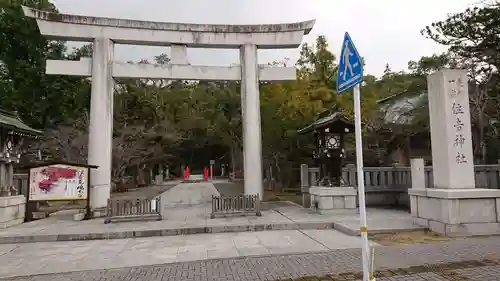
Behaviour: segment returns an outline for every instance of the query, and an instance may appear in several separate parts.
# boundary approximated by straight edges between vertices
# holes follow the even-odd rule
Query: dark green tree
[[[89,84],[85,79],[72,77],[45,75],[45,60],[50,59],[63,59],[67,56],[65,42],[47,40],[41,35],[34,20],[25,18],[18,1],[2,0],[0,6],[0,91],[2,95],[0,107],[8,110],[17,111],[24,120],[31,125],[40,128],[50,125],[68,121],[77,117],[88,108]],[[55,6],[48,1],[21,1],[25,5],[48,11],[57,12]]]

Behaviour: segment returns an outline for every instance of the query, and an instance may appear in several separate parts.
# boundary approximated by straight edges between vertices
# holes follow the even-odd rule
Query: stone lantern
[[[346,117],[341,112],[335,112],[327,111],[319,116],[317,120],[308,126],[298,131],[299,134],[314,133],[316,144],[316,148],[313,154],[315,165],[320,167],[318,184],[312,182],[309,190],[310,200],[310,206],[320,213],[326,213],[332,211],[336,212],[341,211],[355,211],[357,191],[352,187],[346,185],[345,181],[342,177],[342,168],[343,160],[346,156],[344,145],[346,135],[354,132],[354,123]]]
[[[23,152],[21,149],[24,138],[36,138],[41,135],[40,131],[31,128],[22,122],[17,115],[18,114],[8,112],[0,109],[0,196],[2,197],[14,195],[15,191],[13,184],[13,165],[18,163]]]
[[[319,184],[323,186],[340,186],[344,184],[344,180],[342,178],[342,168],[343,160],[346,156],[344,145],[345,135],[354,132],[354,123],[338,111],[334,113],[323,117],[322,116],[310,125],[298,131],[300,134],[310,133],[314,133],[316,144],[316,149],[313,153],[313,157],[316,165],[320,166],[320,179]]]

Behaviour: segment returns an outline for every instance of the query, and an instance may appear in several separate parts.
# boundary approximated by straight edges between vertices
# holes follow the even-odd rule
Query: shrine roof
[[[377,102],[380,106],[380,110],[385,112],[384,120],[386,124],[393,124],[406,125],[411,124],[414,119],[414,115],[413,114],[415,111],[428,103],[428,92],[423,92],[412,95],[409,95],[409,93],[404,92],[402,93],[398,93],[382,99],[378,100]]]
[[[89,168],[94,169],[98,168],[98,166],[81,163],[70,162],[62,161],[52,160],[50,161],[41,161],[41,162],[26,164],[28,165],[19,166],[19,168],[25,169],[29,169],[41,167],[52,166],[57,165],[76,166],[74,167]]]
[[[309,125],[297,131],[300,134],[304,134],[312,132],[317,129],[324,128],[335,123],[339,122],[345,124],[347,127],[354,128],[354,123],[343,114],[340,112],[335,112],[324,117],[320,115],[318,119]]]
[[[27,125],[21,121],[17,114],[3,110],[0,109],[0,128],[4,128],[9,129],[14,133],[25,135],[31,137],[35,137],[43,134],[42,133],[42,132],[38,130],[32,128]]]

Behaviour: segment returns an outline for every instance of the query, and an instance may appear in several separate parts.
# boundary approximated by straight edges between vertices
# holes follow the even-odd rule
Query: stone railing
[[[411,168],[407,166],[394,166],[390,167],[364,167],[364,172],[366,201],[368,206],[387,205],[397,204],[408,205],[409,201],[407,194],[408,189],[411,188],[412,183],[411,174]],[[475,179],[477,188],[500,189],[500,161],[498,165],[475,165]],[[319,168],[301,165],[301,190],[303,194],[303,205],[308,207],[309,195],[309,190],[310,186],[317,186],[320,180],[319,175]],[[357,188],[357,173],[355,165],[350,164],[343,168],[342,175],[345,184]],[[425,174],[425,184],[426,188],[433,188],[433,170],[431,165],[424,168]]]
[[[409,188],[411,188],[411,171],[410,167],[398,166],[394,166],[392,167],[364,167],[365,188],[366,192],[399,191],[405,191]],[[347,185],[357,187],[357,173],[355,165],[347,165],[347,167],[343,169],[342,176]]]
[[[368,206],[393,205],[400,205],[409,206],[409,198],[406,191],[411,187],[411,171],[410,167],[400,166],[393,166],[391,167],[364,167],[365,192],[366,196],[366,202]],[[357,188],[357,173],[355,165],[350,164],[343,169],[343,178],[347,185]]]
[[[13,174],[12,181],[12,182],[5,184],[7,185],[0,186],[0,197],[16,196],[21,195],[25,195],[28,191],[28,174]]]
[[[475,178],[476,188],[477,188],[500,189],[500,183],[499,179],[500,175],[500,165],[474,165],[475,174]]]
[[[476,188],[500,189],[500,165],[474,165]],[[433,188],[433,171],[432,166],[427,166],[424,168],[425,174],[425,188]]]
[[[475,165],[474,168],[475,178],[476,184],[476,188],[500,189],[500,164],[498,165]],[[433,185],[434,179],[432,173],[432,166],[427,166],[424,168],[425,174],[425,188],[434,188],[434,183]]]
[[[26,195],[28,191],[29,186],[28,181],[28,174],[13,174],[13,185],[19,195]]]
[[[407,194],[407,189],[411,187],[411,169],[408,167],[395,167],[364,167],[365,189],[366,199],[367,205],[371,206],[390,205],[400,204],[405,205],[409,205],[409,200]],[[310,168],[305,165],[301,165],[301,189],[303,196],[303,206],[309,207],[310,202],[309,188],[312,186],[317,186],[319,181],[319,168],[314,167]],[[345,185],[357,188],[357,173],[355,165],[350,164],[343,168],[342,174],[342,178]]]

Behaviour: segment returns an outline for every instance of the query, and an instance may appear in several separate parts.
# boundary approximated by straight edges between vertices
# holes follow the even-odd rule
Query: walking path
[[[0,278],[15,278],[9,280],[78,280],[85,281],[102,280],[172,280],[179,281],[218,280],[270,280],[308,275],[321,275],[359,270],[359,215],[355,213],[320,215],[291,202],[273,202],[262,204],[263,216],[234,217],[210,219],[211,205],[204,203],[216,190],[212,184],[181,184],[162,193],[162,201],[168,202],[162,209],[163,221],[131,222],[104,224],[102,218],[80,222],[72,221],[71,216],[65,213],[0,231]],[[403,267],[426,263],[425,254],[431,251],[431,262],[444,262],[483,259],[488,251],[500,250],[499,241],[484,239],[469,240],[465,239],[462,244],[441,244],[401,247],[376,247],[377,269],[389,266]],[[368,209],[368,224],[371,233],[422,229],[414,224],[408,212],[386,209]],[[461,250],[472,241],[486,246],[466,250],[467,255],[462,257],[449,251],[456,249]],[[484,266],[496,266],[496,264],[480,264]],[[193,192],[199,197],[190,197]],[[184,196],[167,197],[175,194]]]
[[[211,205],[203,205],[172,208],[164,212],[163,221],[151,221],[127,222],[104,224],[104,219],[96,219],[85,221],[73,221],[71,215],[52,216],[46,219],[26,223],[6,229],[0,230],[0,244],[35,242],[89,240],[165,236],[207,233],[241,232],[275,230],[299,230],[335,228],[351,235],[357,235],[359,231],[359,215],[355,213],[342,215],[320,215],[292,203],[278,202],[272,207],[264,209],[262,217],[251,216],[241,217],[242,216],[210,219]],[[413,224],[410,214],[404,211],[379,209],[368,209],[368,224],[371,233],[376,233],[422,229],[424,228]]]
[[[219,192],[211,182],[178,184],[174,187],[161,187],[166,190],[161,195],[163,221],[152,221],[124,222],[113,224],[104,224],[104,219],[96,219],[85,221],[73,221],[71,211],[63,212],[45,219],[26,223],[6,229],[0,231],[0,244],[35,242],[90,240],[166,236],[205,233],[242,232],[254,231],[277,230],[337,229],[351,235],[359,235],[359,215],[355,213],[343,214],[320,215],[299,205],[289,202],[267,202],[262,204],[262,217],[251,216],[243,217],[231,217],[210,219],[211,207],[211,195]],[[368,209],[368,224],[371,233],[375,233],[422,229],[423,227],[415,225],[409,213],[399,210],[377,209]],[[230,184],[221,181],[215,182],[226,195],[231,189]],[[148,196],[154,196],[162,188],[157,188],[150,191]]]
[[[161,194],[182,182],[179,180],[172,180],[161,184],[155,184],[148,186],[140,187],[127,190],[129,191],[123,192],[111,193],[111,199],[126,199],[147,198],[151,199]]]
[[[20,244],[8,244],[0,245],[0,277],[85,270],[105,269],[132,266],[140,266],[222,258],[230,258],[260,255],[270,255],[328,251],[333,249],[356,248],[361,244],[359,237],[349,236],[334,230],[287,230],[283,231],[249,232],[189,235],[164,237],[87,241],[26,243]]]
[[[113,269],[107,264],[107,269],[23,277],[3,280],[29,281],[56,280],[105,281],[139,280],[148,281],[158,280],[187,281],[243,281],[284,280],[307,276],[317,276],[323,279],[301,279],[305,280],[359,280],[360,263],[360,249],[338,249],[312,253],[271,255],[237,258],[217,259],[146,266],[142,260],[148,256],[156,257],[168,255],[161,245],[152,241],[149,247],[134,246],[126,259],[121,251],[106,254],[109,260],[119,268]],[[467,280],[488,281],[499,280],[500,266],[500,237],[487,237],[455,240],[433,244],[419,244],[403,246],[375,247],[375,268],[379,271],[380,281],[424,281]],[[82,241],[67,247],[69,253],[58,257],[59,263],[51,262],[44,267],[39,264],[48,261],[43,256],[33,257],[31,264],[24,264],[16,270],[20,274],[47,273],[49,267],[59,271],[78,270],[74,267],[84,263],[75,259],[75,253],[86,259],[84,265],[101,264],[107,260],[99,255],[114,247],[101,245],[102,248],[93,250],[85,256],[84,251],[75,245],[82,243],[102,243],[102,241]],[[28,248],[21,251],[17,248],[3,254],[0,261],[2,275],[5,276],[5,263],[10,261],[10,266],[14,266],[14,252],[18,257],[29,255]],[[281,240],[276,236],[268,241],[273,243],[279,243],[284,250],[287,235],[283,235]],[[127,267],[132,259],[144,265],[138,267]],[[58,252],[51,247],[47,245],[47,252]],[[151,245],[155,245],[156,250],[151,252]],[[63,243],[45,243],[60,246]],[[302,246],[308,249],[312,244]],[[330,241],[339,240],[334,237]],[[18,244],[14,247],[24,247]],[[152,258],[148,262],[155,262]],[[204,235],[196,235],[200,238]],[[30,267],[38,267],[36,270]],[[38,265],[35,260],[39,260]]]

